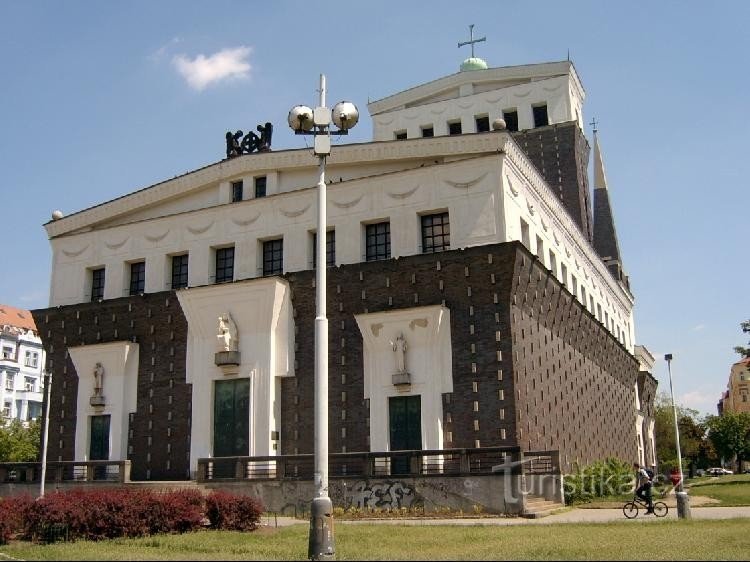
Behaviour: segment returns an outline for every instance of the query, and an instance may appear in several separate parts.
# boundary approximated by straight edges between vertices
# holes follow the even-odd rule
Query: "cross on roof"
[[[595,133],[596,133],[598,129],[597,128],[597,122],[595,118],[596,117],[592,118],[592,122],[589,124],[592,126],[594,134]]]
[[[471,45],[471,57],[474,58],[474,44],[481,42],[486,41],[486,37],[482,37],[478,39],[473,39],[473,32],[474,24],[469,24],[470,34],[470,40],[468,41],[458,43],[458,48],[467,45]]]

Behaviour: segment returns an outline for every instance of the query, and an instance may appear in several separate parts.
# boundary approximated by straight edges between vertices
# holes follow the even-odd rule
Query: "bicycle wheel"
[[[658,517],[665,517],[668,512],[668,506],[663,502],[655,502],[653,507],[655,516]]]
[[[637,517],[639,511],[636,502],[628,502],[623,506],[622,511],[626,518],[631,519]]]

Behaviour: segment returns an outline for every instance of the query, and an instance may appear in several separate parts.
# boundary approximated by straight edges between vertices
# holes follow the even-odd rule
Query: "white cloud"
[[[168,50],[173,46],[181,42],[181,39],[178,37],[174,37],[167,43],[159,48],[154,52],[147,57],[154,62],[158,62],[166,56]]]
[[[184,55],[178,55],[173,58],[173,63],[178,71],[193,89],[200,91],[212,84],[226,79],[243,78],[249,78],[251,66],[247,60],[253,50],[249,47],[241,46],[242,47],[224,49],[207,57],[202,54],[192,59]]]
[[[705,327],[705,325],[704,324],[700,324],[693,327],[693,331],[697,332],[698,331],[702,331]]]
[[[688,391],[688,392],[678,395],[676,401],[678,405],[697,410],[704,413],[716,414],[716,405],[721,395],[713,396],[701,391]]]

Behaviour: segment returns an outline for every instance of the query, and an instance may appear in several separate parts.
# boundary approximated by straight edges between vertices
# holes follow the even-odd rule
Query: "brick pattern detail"
[[[591,216],[591,205],[588,180],[588,164],[590,149],[588,142],[577,122],[573,121],[510,133],[529,158],[555,194],[559,197],[585,237],[589,240],[593,240],[593,224]]]
[[[180,480],[189,478],[190,421],[191,413],[191,387],[185,381],[185,358],[187,335],[187,323],[174,292],[170,291],[116,299],[31,311],[41,335],[47,356],[47,368],[53,375],[49,430],[50,434],[48,456],[50,460],[74,460],[74,450],[78,377],[66,347],[130,340],[139,343],[139,369],[136,412],[131,415],[128,444],[132,478],[136,480]]]

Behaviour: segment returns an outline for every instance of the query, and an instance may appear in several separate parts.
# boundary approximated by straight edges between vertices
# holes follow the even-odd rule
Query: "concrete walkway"
[[[575,508],[567,510],[563,510],[559,513],[538,519],[530,519],[514,517],[443,519],[413,518],[350,520],[335,520],[336,525],[380,524],[408,526],[445,525],[462,526],[496,526],[519,525],[543,525],[561,523],[600,523],[621,521],[634,522],[647,522],[661,520],[651,515],[645,515],[642,511],[637,518],[630,520],[625,518],[621,509],[588,509]],[[691,517],[696,520],[711,519],[750,518],[750,506],[742,507],[691,507]],[[268,517],[263,517],[263,525],[272,528],[300,524],[308,525],[310,521],[279,516],[278,518]],[[664,519],[678,519],[676,508],[670,507],[668,515]]]

